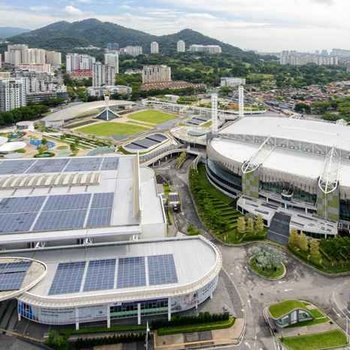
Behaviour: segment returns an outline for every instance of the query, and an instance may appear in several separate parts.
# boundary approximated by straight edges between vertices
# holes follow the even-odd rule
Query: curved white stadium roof
[[[248,116],[241,119],[220,131],[221,134],[241,134],[259,136],[282,138],[296,141],[307,142],[346,150],[350,152],[350,128],[342,125],[320,121],[316,121],[278,117],[252,117]]]

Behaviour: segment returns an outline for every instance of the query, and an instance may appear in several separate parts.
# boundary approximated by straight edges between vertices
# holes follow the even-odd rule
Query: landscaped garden
[[[290,350],[321,350],[337,348],[341,348],[347,345],[347,339],[345,334],[340,330],[335,329],[335,330],[319,333],[308,335],[302,335],[282,338],[281,341],[286,348]]]
[[[199,164],[197,169],[191,169],[189,177],[190,189],[192,194],[200,217],[202,221],[207,228],[216,238],[226,243],[235,244],[250,241],[265,239],[266,235],[266,230],[261,223],[261,218],[245,217],[236,210],[235,201],[221,192],[212,185],[207,178],[204,164]]]
[[[99,136],[130,135],[141,133],[147,130],[147,129],[141,126],[133,124],[114,122],[101,122],[103,123],[98,123],[90,125],[76,129],[76,131],[81,132],[86,134],[90,134]]]
[[[128,119],[134,120],[136,121],[149,123],[154,124],[161,124],[174,119],[176,118],[176,116],[156,110],[148,110],[146,111],[142,111],[134,113],[128,115]]]
[[[296,230],[292,230],[289,239],[288,247],[290,251],[303,260],[308,263],[327,273],[338,273],[350,271],[350,237],[337,237],[330,239],[323,239],[319,240],[311,238],[302,233],[298,233]]]
[[[276,280],[285,276],[286,270],[285,266],[283,262],[283,258],[281,253],[275,249],[271,247],[266,246],[264,247],[257,247],[252,249],[252,253],[249,261],[249,265],[250,269],[258,275],[266,279],[272,280]]]

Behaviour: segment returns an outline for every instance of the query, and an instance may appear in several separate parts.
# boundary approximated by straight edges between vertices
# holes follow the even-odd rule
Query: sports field
[[[138,112],[128,115],[128,118],[132,120],[140,121],[141,122],[145,122],[153,124],[161,124],[168,121],[176,118],[176,116],[169,114],[156,110],[147,110],[149,111],[144,111]]]
[[[109,122],[105,122],[101,123],[98,123],[76,129],[79,132],[101,136],[125,135],[131,135],[140,133],[146,131],[147,129],[141,126],[130,124],[125,123]]]

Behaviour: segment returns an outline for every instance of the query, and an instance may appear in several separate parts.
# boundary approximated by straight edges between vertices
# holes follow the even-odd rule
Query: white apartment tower
[[[186,45],[184,41],[183,40],[179,40],[177,43],[177,52],[185,52],[186,50]]]
[[[92,70],[93,66],[95,62],[95,58],[91,56],[84,54],[70,53],[66,55],[66,72],[69,73],[76,71],[83,70]]]
[[[61,66],[62,62],[62,56],[60,52],[52,51],[46,51],[46,62],[47,64],[51,64],[53,66]]]
[[[3,112],[10,111],[16,108],[18,108],[26,105],[26,97],[25,84],[22,79],[5,79],[0,81],[0,111]]]
[[[104,58],[104,60],[105,64],[115,68],[115,73],[119,74],[119,53],[116,51],[112,52],[105,53]]]
[[[7,50],[5,53],[5,62],[10,64],[17,65],[25,63],[29,63],[29,50],[27,45],[21,44],[17,44],[13,45],[8,45]]]
[[[92,74],[93,72],[93,79],[92,86],[95,87],[100,87],[106,85],[106,86],[110,86],[115,84],[115,76],[116,72],[115,67],[109,65],[105,65],[100,62],[97,62],[93,64]]]
[[[149,65],[143,67],[142,76],[142,83],[152,83],[163,82],[167,82],[171,81],[171,68],[165,65]]]
[[[158,42],[154,41],[155,42],[152,42],[150,46],[150,50],[151,54],[159,54],[159,46]]]

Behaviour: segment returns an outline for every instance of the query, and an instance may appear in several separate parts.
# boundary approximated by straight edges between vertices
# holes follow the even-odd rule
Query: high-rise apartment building
[[[186,50],[186,46],[185,41],[181,40],[180,39],[177,43],[177,52],[182,53],[180,52],[185,52]]]
[[[16,108],[18,108],[26,105],[26,97],[25,84],[22,79],[6,79],[4,80],[0,80],[0,111],[3,112],[10,111]]]
[[[97,62],[93,64],[92,75],[92,86],[95,87],[100,87],[104,85],[108,86],[116,84],[115,83],[115,76],[116,72],[115,67],[109,65],[105,65],[100,62]]]
[[[202,45],[194,44],[189,47],[189,51],[192,52],[204,52],[210,54],[220,54],[222,51],[221,47],[218,45]]]
[[[105,53],[104,58],[104,60],[105,64],[115,68],[115,71],[118,75],[119,71],[119,53],[116,51],[112,52],[109,52]]]
[[[23,62],[21,63],[38,64],[45,64],[46,62],[46,50],[34,48],[30,48],[32,49],[28,49],[28,62]]]
[[[154,42],[156,41],[152,42],[150,46],[150,50],[151,54],[159,54],[159,46],[158,42]]]
[[[120,53],[128,55],[135,57],[139,55],[142,55],[143,51],[142,46],[127,46],[121,49],[120,48]]]
[[[66,55],[66,72],[69,73],[82,70],[92,70],[94,62],[96,61],[94,57],[84,54],[70,53]]]
[[[142,76],[142,82],[145,84],[150,83],[163,82],[167,82],[171,81],[171,68],[165,65],[149,65],[143,67]]]
[[[16,44],[12,45],[8,45],[7,50],[5,53],[5,62],[10,64],[17,65],[25,63],[29,63],[29,50],[27,45],[21,44]]]
[[[321,55],[319,52],[313,53],[309,53],[293,51],[283,51],[280,56],[280,64],[284,65],[288,64],[293,65],[304,65],[313,63],[319,65],[339,65],[339,57],[332,54],[330,56],[326,50],[322,50]]]
[[[56,67],[61,66],[62,62],[62,56],[60,52],[52,51],[46,51],[46,63]]]

